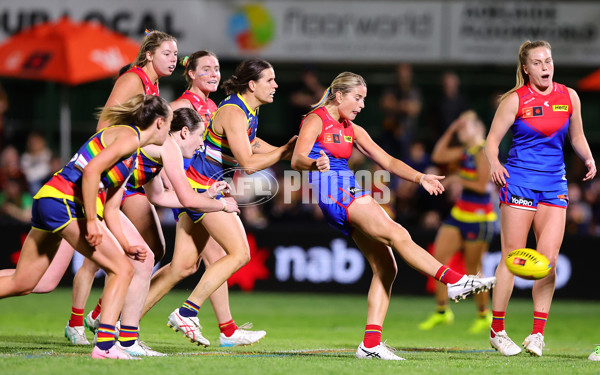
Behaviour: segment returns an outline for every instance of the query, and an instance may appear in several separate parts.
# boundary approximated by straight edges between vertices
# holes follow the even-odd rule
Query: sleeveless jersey
[[[134,66],[125,73],[130,73],[130,72],[134,73],[139,76],[143,84],[144,88],[144,94],[149,95],[155,96],[159,96],[159,91],[158,84],[153,84],[148,76],[144,70],[138,66]]]
[[[137,166],[127,181],[126,188],[129,192],[143,187],[143,185],[159,174],[163,166],[162,163],[152,158],[146,154],[142,147],[138,153],[136,159]]]
[[[127,182],[126,187],[126,192],[133,192],[140,189],[143,193],[142,185],[149,181],[160,172],[162,165],[156,161],[148,157],[142,150],[137,150],[139,151],[136,159],[137,165],[136,169]],[[138,66],[134,66],[125,73],[133,72],[142,80],[145,95],[159,96],[159,91],[158,84],[153,84],[144,70]]]
[[[313,159],[320,157],[320,151],[324,151],[330,159],[330,170],[348,170],[348,160],[352,154],[354,138],[354,131],[352,124],[349,120],[345,120],[341,123],[333,119],[325,107],[319,107],[310,113],[320,116],[323,124],[320,135],[318,136],[312,149],[308,156]],[[305,121],[303,120],[301,127]]]
[[[542,95],[532,89],[529,84],[523,86],[516,90],[519,100],[519,105],[515,121],[511,128],[513,135],[512,146],[505,166],[510,176],[506,179],[508,183],[534,190],[545,191],[558,190],[567,186],[564,160],[563,147],[573,109],[567,87],[561,84],[553,83],[553,91],[547,95]]]
[[[451,211],[451,216],[460,221],[469,223],[478,222],[495,221],[497,217],[492,205],[489,191],[483,194],[464,188],[463,189],[461,196],[454,206]],[[476,156],[481,151],[484,146],[485,142],[480,143],[482,144],[464,150],[460,167],[459,176],[468,180],[477,180],[477,173]]]
[[[177,99],[185,99],[189,101],[201,117],[205,123],[209,123],[212,117],[212,114],[217,111],[217,107],[215,103],[209,97],[205,102],[202,98],[188,90],[187,90]]]
[[[329,156],[330,170],[326,172],[313,171],[309,172],[309,182],[313,196],[317,198],[318,204],[321,209],[328,224],[347,235],[351,235],[354,229],[350,222],[348,210],[357,198],[369,194],[358,185],[353,172],[349,169],[348,160],[352,153],[354,138],[354,130],[351,122],[347,120],[340,122],[333,119],[325,107],[319,107],[310,113],[319,116],[322,121],[322,126],[320,134],[317,138],[309,154],[310,158],[315,159],[319,157],[322,150]]]
[[[227,178],[233,178],[234,169],[230,168],[238,165],[228,144],[226,137],[214,131],[213,126],[213,120],[215,117],[214,114],[205,132],[205,147],[204,151],[198,151],[191,160],[190,164],[186,171],[191,186],[198,191],[202,192],[215,182]],[[246,115],[248,125],[247,130],[247,134],[250,142],[252,142],[256,136],[258,121],[258,111],[252,111],[239,94],[226,97],[220,104],[215,114],[222,108],[228,106],[235,106],[242,109]],[[207,159],[209,156],[211,160]]]
[[[83,204],[81,189],[83,171],[92,158],[99,154],[106,146],[103,140],[103,132],[109,127],[101,130],[91,137],[78,151],[67,165],[53,176],[51,180],[46,183],[35,196],[34,199],[45,198],[58,198],[70,200],[79,204]],[[113,166],[102,173],[98,190],[99,194],[112,187],[116,187],[122,185],[127,179],[135,167],[137,152],[121,159]],[[119,126],[125,126],[135,131],[139,141],[140,135],[140,131],[137,127],[126,125],[116,125]]]
[[[217,107],[215,103],[209,97],[205,102],[202,98],[188,90],[187,90],[177,99],[184,99],[189,100],[193,107],[198,113],[206,124],[209,124],[213,113],[217,111]],[[184,169],[187,170],[192,160],[184,158]]]
[[[225,135],[217,133],[213,127],[213,120],[218,111],[227,106],[234,106],[240,108],[246,116],[247,120],[247,134],[250,142],[252,142],[256,136],[258,121],[258,111],[251,110],[240,94],[235,94],[227,97],[220,103],[217,110],[213,116],[205,132],[205,151],[206,155],[226,167],[233,167],[238,165],[229,146],[228,142]]]

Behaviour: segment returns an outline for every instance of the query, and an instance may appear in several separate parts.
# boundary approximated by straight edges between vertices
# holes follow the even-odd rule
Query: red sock
[[[100,298],[96,306],[91,315],[92,319],[96,319],[101,312],[101,306],[102,298]]]
[[[369,348],[375,347],[381,343],[382,330],[382,326],[379,325],[367,324],[365,330],[364,339],[363,341],[364,347]]]
[[[237,329],[238,328],[233,319],[229,321],[218,325],[221,332],[222,333],[227,337],[230,337]]]
[[[458,282],[464,275],[458,273],[454,271],[450,268],[446,266],[441,266],[436,273],[435,278],[437,280],[443,283],[448,284],[452,284]]]
[[[492,337],[496,337],[495,336],[494,332],[499,332],[505,330],[505,326],[504,323],[506,312],[504,311],[496,311],[492,310],[493,319],[491,327],[492,331],[491,332]]]
[[[83,326],[83,319],[84,309],[78,309],[74,307],[72,307],[72,311],[71,316],[69,322],[69,326],[72,327]]]
[[[534,317],[532,334],[540,333],[544,336],[544,331],[548,316],[548,313],[538,312],[539,311],[534,311],[533,317]]]

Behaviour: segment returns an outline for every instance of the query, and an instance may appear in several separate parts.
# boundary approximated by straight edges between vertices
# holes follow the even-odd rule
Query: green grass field
[[[191,373],[204,374],[346,374],[368,373],[421,374],[600,374],[600,363],[586,360],[595,343],[600,342],[600,302],[554,301],[546,331],[546,349],[542,358],[535,358],[523,353],[507,359],[490,349],[486,333],[475,335],[467,333],[467,329],[475,315],[473,301],[451,304],[457,318],[454,324],[426,332],[417,330],[417,324],[433,310],[433,299],[399,296],[393,297],[384,328],[384,340],[397,349],[397,354],[408,360],[398,362],[358,360],[353,355],[362,338],[366,311],[366,296],[352,295],[257,293],[247,294],[231,292],[232,312],[238,325],[251,320],[256,329],[267,329],[267,337],[255,346],[223,349],[218,346],[218,328],[209,303],[201,309],[199,317],[204,327],[203,333],[214,345],[206,349],[193,345],[166,326],[167,315],[185,300],[188,292],[174,291],[156,306],[141,323],[141,338],[153,348],[171,355],[163,358],[147,358],[137,361],[94,360],[90,358],[91,347],[74,347],[62,336],[70,313],[70,289],[60,289],[50,294],[5,299],[0,301],[0,374],[7,374],[175,374]],[[533,305],[530,300],[515,300],[508,307],[507,330],[518,345],[530,333]],[[88,307],[97,300],[100,290],[94,289]]]

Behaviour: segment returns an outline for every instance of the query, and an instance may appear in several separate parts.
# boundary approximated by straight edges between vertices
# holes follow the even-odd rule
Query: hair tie
[[[146,28],[144,32],[146,36],[151,34],[153,31],[151,31],[147,29]]]
[[[311,105],[311,108],[316,108],[320,106],[325,102],[329,95],[331,91],[331,86],[329,86],[325,91],[323,95],[316,104]]]
[[[185,56],[181,61],[181,65],[182,65],[187,68],[187,67],[189,60],[189,56]]]

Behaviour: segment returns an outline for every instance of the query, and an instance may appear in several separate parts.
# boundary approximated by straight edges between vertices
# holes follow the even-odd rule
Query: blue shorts
[[[490,243],[494,234],[494,222],[490,221],[474,222],[470,222],[470,223],[457,220],[454,216],[449,216],[444,222],[445,225],[456,227],[460,232],[464,242],[483,242]]]
[[[313,190],[318,196],[318,203],[328,224],[334,228],[339,230],[346,235],[350,236],[353,230],[348,213],[348,209],[353,202],[358,198],[369,193],[359,187],[352,173],[348,173],[333,175],[325,173],[320,175],[317,181],[310,183]]]
[[[568,190],[566,187],[550,191],[540,191],[514,185],[509,185],[508,183],[500,189],[499,196],[501,204],[506,204],[511,207],[527,210],[536,211],[539,204],[556,207],[564,208],[566,209],[568,205]]]
[[[122,199],[121,203],[122,202],[127,198],[131,196],[138,195],[146,195],[144,188],[143,187],[136,188],[134,189],[129,187],[125,189],[123,195]]]
[[[32,209],[32,218],[31,223],[33,228],[54,233],[62,229],[70,223],[71,221],[79,219],[85,219],[85,217],[82,206],[70,200],[58,198],[40,198],[33,200]]]

